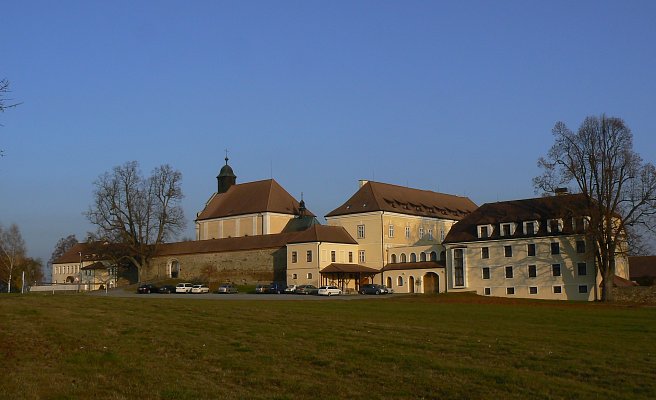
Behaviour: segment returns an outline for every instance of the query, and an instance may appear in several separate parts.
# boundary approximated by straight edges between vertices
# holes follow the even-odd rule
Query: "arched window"
[[[392,279],[391,277],[387,277],[387,286],[388,288],[392,288]]]
[[[406,253],[401,253],[400,259],[401,261],[401,263],[403,263],[407,262],[407,258],[405,254]]]
[[[424,262],[425,260],[426,262],[426,254],[425,252],[421,252],[420,255],[420,261]]]
[[[437,252],[433,251],[430,254],[430,261],[435,261],[436,263],[437,259]]]
[[[417,258],[415,253],[411,253],[410,256],[410,262],[417,262]]]
[[[403,277],[401,276],[400,275],[397,279],[397,286],[403,286]]]
[[[397,259],[396,254],[392,254],[391,257],[391,263],[396,263],[397,261]]]

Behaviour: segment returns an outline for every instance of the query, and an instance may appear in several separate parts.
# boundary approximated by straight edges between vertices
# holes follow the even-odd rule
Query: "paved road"
[[[249,294],[245,293],[229,294],[218,294],[214,293],[204,294],[140,294],[122,289],[114,289],[107,292],[101,291],[94,291],[89,294],[104,297],[122,297],[126,298],[137,297],[146,299],[155,298],[160,299],[164,298],[198,300],[198,299],[215,300],[223,301],[228,300],[265,300],[269,301],[273,300],[282,301],[321,301],[332,300],[343,301],[369,299],[381,299],[394,297],[394,294],[389,295],[351,295],[329,296],[304,295],[286,294]]]

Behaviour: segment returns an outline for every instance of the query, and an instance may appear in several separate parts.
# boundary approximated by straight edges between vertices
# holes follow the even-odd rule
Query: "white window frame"
[[[531,295],[538,295],[539,291],[538,286],[529,286],[528,290],[528,294]],[[535,293],[531,293],[532,288],[533,289],[535,289]]]
[[[515,287],[506,287],[506,295],[513,296],[516,294]],[[512,293],[509,292],[513,291],[512,292]]]
[[[478,238],[488,238],[492,236],[493,234],[493,228],[491,224],[486,224],[488,225],[479,225],[477,226],[477,230]],[[485,228],[487,229],[487,234],[485,237],[482,232],[484,227]]]
[[[557,218],[553,219],[548,219],[546,228],[548,233],[560,233],[563,231],[563,220],[560,218]],[[553,232],[552,229],[552,225],[553,221],[557,221],[557,227],[558,231],[557,232]]]
[[[490,280],[491,278],[491,268],[489,267],[482,267],[481,270],[481,279],[484,280]],[[485,270],[487,270],[487,274],[488,276],[486,279],[485,274]]]
[[[411,230],[410,226],[406,226],[405,229],[405,238],[408,239],[411,237]]]
[[[536,235],[539,229],[539,221],[535,220],[530,220],[532,221],[524,221],[523,224],[523,231],[525,235]],[[529,224],[533,224],[534,228],[534,230],[532,234],[529,234],[527,228]]]
[[[484,287],[484,295],[487,296],[491,296],[491,288],[489,287]]]
[[[553,284],[552,289],[553,294],[557,294],[558,295],[563,294],[562,287],[562,285],[554,285]],[[559,290],[557,293],[556,288],[560,289]]]
[[[388,236],[389,238],[393,238],[394,236],[394,226],[395,225],[391,224],[389,226],[388,232]]]
[[[366,261],[366,257],[365,250],[359,250],[358,254],[358,258],[360,263],[365,263]]]
[[[364,224],[361,224],[357,225],[357,238],[360,239],[364,239],[365,237],[365,226]]]
[[[516,228],[516,224],[514,223],[501,223],[500,226],[500,236],[504,237],[507,236],[513,236],[515,233]],[[504,231],[504,227],[509,227],[509,235],[505,235]]]

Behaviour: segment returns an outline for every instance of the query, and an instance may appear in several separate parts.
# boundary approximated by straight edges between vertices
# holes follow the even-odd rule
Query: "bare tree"
[[[17,224],[12,224],[8,229],[4,229],[0,225],[0,264],[3,268],[4,275],[4,279],[7,283],[7,293],[11,291],[12,274],[17,267],[22,264],[26,257],[25,244]]]
[[[184,213],[180,204],[183,197],[181,186],[182,174],[166,164],[154,169],[150,177],[146,178],[142,177],[137,161],[132,161],[116,167],[110,172],[101,175],[94,183],[94,203],[86,214],[89,221],[97,227],[97,239],[115,244],[112,249],[120,249],[122,257],[127,258],[137,269],[139,282],[141,281],[142,271],[149,266],[149,262],[159,245],[177,236],[185,227]]]
[[[546,157],[539,159],[538,166],[543,169],[543,174],[533,179],[535,188],[546,192],[552,192],[558,187],[573,185],[574,191],[584,194],[587,200],[586,209],[590,220],[587,234],[595,248],[595,260],[602,278],[601,301],[613,300],[611,290],[616,268],[616,256],[626,251],[627,232],[634,232],[633,227],[640,226],[653,232],[656,209],[656,167],[651,163],[645,163],[633,149],[633,135],[622,119],[603,116],[598,117],[592,116],[586,118],[577,132],[571,132],[563,122],[558,122],[552,130],[555,141]]]
[[[48,267],[51,267],[54,261],[62,256],[69,250],[78,243],[78,241],[75,235],[72,234],[65,237],[59,239],[48,262]]]

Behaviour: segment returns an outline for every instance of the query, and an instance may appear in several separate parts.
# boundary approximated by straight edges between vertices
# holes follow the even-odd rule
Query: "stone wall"
[[[177,261],[180,267],[178,279],[185,281],[210,283],[217,282],[232,282],[238,284],[251,284],[286,280],[286,248],[276,249],[262,249],[243,251],[236,251],[215,253],[177,255],[162,257],[155,257],[152,261],[149,269],[143,273],[142,281],[170,278],[169,273],[172,262]]]
[[[614,301],[620,303],[647,304],[651,304],[656,305],[656,286],[636,286],[632,287],[616,287],[612,289],[613,291]]]

